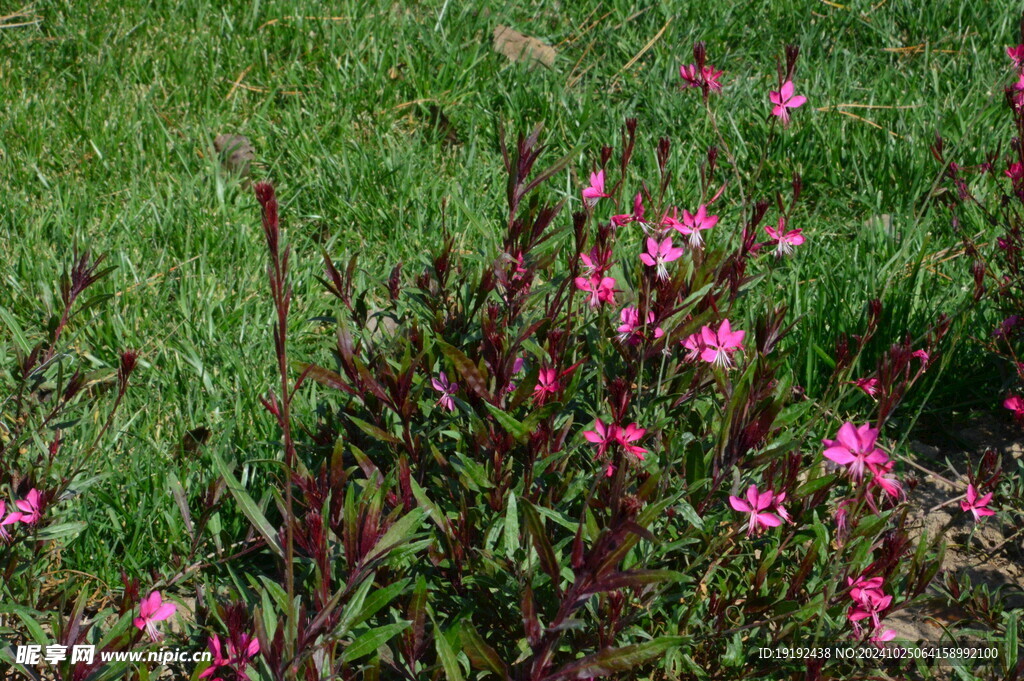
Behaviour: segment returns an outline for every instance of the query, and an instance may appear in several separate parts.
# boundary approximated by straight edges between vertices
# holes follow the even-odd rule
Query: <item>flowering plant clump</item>
[[[763,272],[812,247],[799,226],[800,177],[794,174],[792,203],[771,216],[772,201],[756,199],[764,179],[738,166],[713,116],[728,75],[707,63],[704,44],[697,44],[693,63],[680,69],[684,89],[703,93],[681,105],[702,107],[714,130],[696,186],[674,180],[672,143],[663,137],[654,145],[658,176],[643,181],[632,170],[639,123],[626,120],[618,149],[603,147],[572,212],[545,199],[546,182],[566,169],[568,157],[541,169],[540,127],[500,146],[508,178],[501,229],[484,266],[459,259],[446,227],[441,248],[408,280],[406,263],[395,264],[384,289],[357,286],[355,257],[342,268],[325,256],[323,281],[334,300],[337,336],[331,363],[294,362],[288,349],[289,259],[282,243],[276,194],[269,184],[256,185],[267,245],[280,390],[262,400],[281,431],[283,455],[277,514],[260,508],[224,465],[225,480],[277,564],[252,579],[252,638],[210,639],[217,667],[232,665],[249,676],[263,668],[270,678],[492,678],[546,681],[628,674],[742,678],[764,676],[743,648],[850,638],[883,644],[892,638],[882,620],[922,593],[938,570],[928,546],[913,547],[905,529],[900,474],[884,449],[884,424],[915,380],[908,340],[879,361],[875,425],[836,420],[830,407],[807,398],[780,368],[788,312],[757,291]],[[798,49],[787,47],[777,91],[764,93],[776,107],[770,122],[798,126],[804,97],[794,94]],[[311,381],[319,384],[318,423],[293,427],[294,404]],[[832,387],[851,382],[849,357],[839,356]],[[772,673],[812,671],[803,661],[771,663]],[[849,579],[864,575],[880,584],[852,595]],[[941,332],[924,345],[934,355]]]

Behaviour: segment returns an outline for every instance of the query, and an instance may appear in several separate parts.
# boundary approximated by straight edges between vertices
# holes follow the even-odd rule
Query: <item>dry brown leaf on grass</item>
[[[524,35],[507,26],[499,25],[493,31],[493,47],[495,51],[504,55],[514,62],[521,61],[527,61],[533,68],[540,63],[549,68],[553,66],[556,55],[555,49],[537,39]]]

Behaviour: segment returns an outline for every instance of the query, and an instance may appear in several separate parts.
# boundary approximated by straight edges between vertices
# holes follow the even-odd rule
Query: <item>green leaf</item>
[[[1008,677],[1017,666],[1019,642],[1018,635],[1018,625],[1019,611],[1015,610],[1010,613],[1005,628],[1005,639],[1003,648],[1004,660],[1004,669]]]
[[[266,540],[269,547],[280,557],[284,557],[284,551],[280,544],[277,531],[267,520],[262,511],[234,476],[226,464],[217,453],[213,453],[212,457],[214,465],[218,472],[224,479],[230,492],[235,499],[243,513]]]
[[[703,521],[692,506],[684,500],[680,499],[677,506],[677,509],[682,517],[693,525],[699,530],[704,530],[704,525]]]
[[[0,318],[8,327],[15,342],[21,351],[26,354],[30,353],[32,348],[27,339],[24,333],[14,316],[4,307],[0,307]]]
[[[417,529],[426,513],[421,508],[417,507],[408,512],[392,525],[384,535],[379,538],[373,550],[367,555],[367,560],[375,560],[383,557],[394,548],[408,541]]]
[[[503,539],[506,558],[512,559],[515,553],[519,549],[520,543],[520,530],[518,512],[518,507],[515,492],[510,492],[508,499],[504,524]]]
[[[464,677],[455,652],[448,640],[446,634],[442,632],[431,615],[432,621],[434,625],[434,634],[435,646],[439,660],[444,670],[447,681],[463,681]]]
[[[581,679],[604,676],[630,670],[655,658],[664,655],[668,650],[681,647],[688,640],[684,637],[662,637],[648,642],[611,649],[607,649],[567,664],[548,677],[549,681],[558,681],[562,679]]]
[[[543,569],[549,576],[555,589],[560,592],[560,569],[552,546],[535,507],[532,503],[524,499],[525,503],[523,507],[527,528],[531,535]]]
[[[639,569],[630,571],[614,573],[607,577],[602,579],[587,591],[594,593],[655,583],[666,581],[678,581],[685,576],[681,573],[669,570],[647,570]]]
[[[390,624],[370,630],[361,635],[345,648],[342,655],[343,661],[351,661],[373,653],[392,638],[410,626],[411,622],[406,620],[396,623]]]
[[[500,408],[496,407],[489,402],[485,402],[486,407],[494,418],[500,423],[503,428],[519,442],[524,442],[529,436],[531,432],[529,428],[508,414]]]
[[[87,523],[83,521],[75,521],[48,526],[38,531],[36,538],[40,540],[53,540],[70,538],[76,536],[87,527]]]
[[[837,478],[836,474],[830,474],[811,479],[799,486],[795,492],[794,497],[799,499],[811,495],[833,483]]]
[[[406,578],[381,589],[374,590],[365,600],[360,611],[351,623],[351,627],[355,627],[367,620],[388,604],[402,592],[408,584],[410,580]]]
[[[492,672],[500,679],[508,679],[509,675],[507,667],[501,659],[497,652],[482,639],[472,624],[467,622],[461,628],[461,637],[463,649],[474,668]]]
[[[364,432],[375,439],[393,444],[402,444],[401,440],[395,436],[374,425],[360,419],[350,414],[346,414],[347,418],[354,424]]]

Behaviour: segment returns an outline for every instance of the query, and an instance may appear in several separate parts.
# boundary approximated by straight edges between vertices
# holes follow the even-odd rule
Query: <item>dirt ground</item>
[[[947,549],[942,569],[959,575],[966,573],[972,584],[986,584],[992,593],[996,588],[1007,607],[1024,608],[1024,524],[1004,524],[995,516],[984,517],[976,527],[972,514],[961,510],[959,502],[966,490],[968,466],[976,466],[986,449],[994,449],[1001,457],[1004,476],[1019,476],[1018,459],[1024,456],[1024,432],[1012,423],[995,417],[979,416],[958,427],[948,424],[938,424],[919,433],[910,446],[915,463],[945,478],[941,480],[917,468],[910,468],[918,483],[907,495],[910,506],[909,526],[916,536],[924,529],[931,538],[946,528]],[[886,617],[885,624],[896,631],[899,640],[951,643],[944,631],[945,626],[954,632],[973,623],[969,615],[958,608],[948,608],[925,602],[901,610]],[[991,507],[998,509],[998,499]]]

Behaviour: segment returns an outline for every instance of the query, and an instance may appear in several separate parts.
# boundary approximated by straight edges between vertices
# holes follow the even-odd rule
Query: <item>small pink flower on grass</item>
[[[760,493],[755,485],[750,485],[747,490],[745,500],[734,496],[729,496],[729,503],[734,510],[750,514],[747,536],[759,534],[769,527],[778,527],[783,521],[777,515],[765,511],[773,506],[774,494],[771,490]]]
[[[776,256],[779,257],[792,254],[794,246],[804,245],[805,239],[800,228],[787,231],[784,217],[780,217],[776,229],[766,225],[765,229],[771,239],[777,242],[776,252]]]
[[[442,393],[437,403],[450,411],[454,411],[455,407],[454,396],[459,387],[458,383],[450,382],[444,372],[439,372],[438,377],[431,380],[432,385],[435,390]]]
[[[794,94],[794,86],[792,81],[786,81],[782,86],[780,91],[770,91],[770,102],[775,105],[772,110],[772,114],[778,117],[782,120],[784,125],[788,125],[790,120],[789,110],[798,108],[806,102],[806,97]]]
[[[590,277],[577,277],[574,281],[577,288],[590,294],[588,302],[591,307],[599,307],[602,303],[609,304],[614,304],[615,284],[615,279],[611,277],[602,277],[595,275]]]
[[[239,643],[230,638],[226,641],[226,645],[222,647],[219,637],[215,635],[209,638],[209,648],[213,659],[210,667],[203,671],[198,678],[208,678],[224,668],[234,673],[233,677],[245,681],[251,681],[245,670],[252,664],[252,660],[259,652],[259,643],[256,637],[241,633]]]
[[[719,367],[728,368],[733,366],[731,354],[739,350],[743,350],[742,341],[745,335],[745,331],[732,331],[730,321],[725,318],[716,333],[710,326],[704,326],[699,333],[692,336],[683,341],[684,346],[689,350],[691,355],[699,353],[699,357],[704,361]]]
[[[1016,420],[1019,421],[1024,421],[1024,399],[1018,396],[1010,396],[1003,403],[1004,408],[1012,411]]]
[[[553,368],[540,368],[538,374],[538,382],[535,387],[533,393],[533,399],[538,406],[542,406],[550,396],[555,395],[561,387],[558,378],[558,372]]]
[[[700,205],[695,213],[691,214],[687,210],[683,209],[683,217],[680,225],[676,228],[679,232],[688,237],[689,244],[694,248],[698,248],[702,246],[703,242],[701,232],[705,230],[713,228],[719,220],[719,216],[715,215],[707,215],[706,205]]]
[[[668,278],[667,263],[674,261],[681,257],[684,252],[683,248],[673,246],[671,237],[667,236],[660,242],[650,237],[646,239],[647,252],[641,254],[639,259],[648,267],[655,267],[659,279],[664,280]]]
[[[787,494],[783,492],[776,495],[773,500],[773,509],[780,519],[785,522],[792,523],[791,518],[783,505]]]
[[[857,427],[848,421],[839,430],[835,441],[823,440],[825,447],[824,456],[834,462],[848,467],[847,471],[852,479],[859,482],[863,477],[866,466],[882,464],[888,461],[888,456],[880,449],[875,446],[879,432],[867,424]]]
[[[513,361],[512,374],[516,375],[522,372],[524,368],[524,357],[518,357]],[[516,386],[513,381],[509,380],[508,384],[506,385],[505,392],[510,393],[515,392]]]
[[[620,313],[621,325],[617,328],[620,342],[628,343],[633,346],[645,338],[643,328],[640,322],[640,314],[638,309],[634,307],[625,307]],[[665,334],[661,327],[656,327],[653,334],[655,339],[660,338]],[[648,326],[653,326],[655,320],[655,316],[653,312],[648,312],[648,317],[647,322]]]
[[[156,622],[169,619],[176,611],[176,606],[172,603],[163,601],[159,591],[152,591],[140,604],[140,616],[134,619],[133,623],[138,629],[146,631],[152,641],[157,642],[161,640],[162,636],[156,627]]]
[[[993,495],[991,492],[983,496],[979,497],[973,484],[969,484],[967,488],[966,498],[959,503],[963,511],[970,511],[973,515],[975,522],[979,522],[982,517],[994,515],[996,513],[987,507],[991,500]]]
[[[712,65],[706,65],[699,69],[696,64],[680,65],[680,76],[683,81],[683,89],[695,87],[703,88],[706,87],[709,91],[716,92],[721,92],[722,88],[721,84],[719,80],[723,72],[715,69]]]
[[[41,516],[42,506],[41,496],[38,490],[34,488],[28,492],[25,499],[16,501],[16,505],[21,512],[19,521],[28,524],[35,524]]]
[[[634,199],[634,205],[632,214],[623,214],[612,216],[611,222],[616,228],[634,222],[644,223],[644,209],[642,201],[642,196],[639,192]]]
[[[897,635],[896,631],[889,629],[885,629],[879,633],[877,630],[870,640],[872,643],[881,644],[895,639]]]
[[[588,207],[594,207],[600,198],[608,198],[609,194],[605,193],[605,175],[603,170],[590,174],[590,186],[586,187],[582,192],[582,196],[584,201]]]
[[[611,267],[611,258],[612,254],[610,249],[603,250],[594,245],[589,254],[580,253],[580,257],[584,267],[583,272],[584,276],[590,277],[602,275]]]
[[[1011,60],[1015,68],[1020,69],[1024,68],[1024,44],[1006,48],[1006,54]]]

